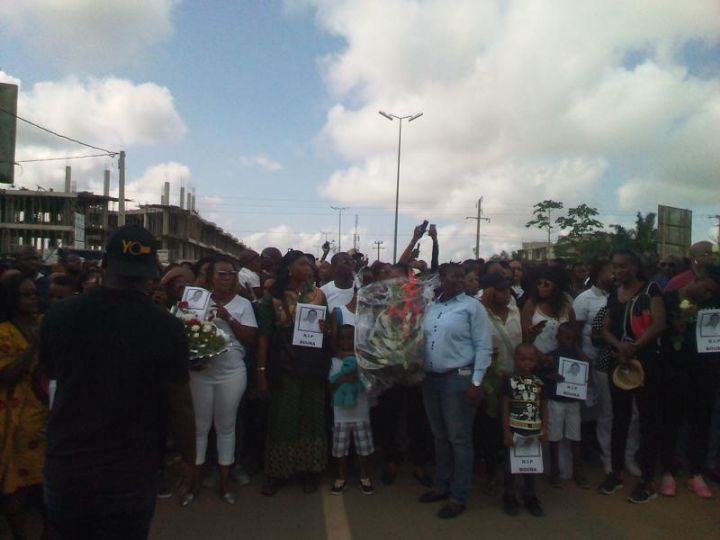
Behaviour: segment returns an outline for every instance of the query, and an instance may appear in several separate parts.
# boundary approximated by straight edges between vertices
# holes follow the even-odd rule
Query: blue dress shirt
[[[442,296],[428,308],[423,325],[425,337],[425,372],[441,373],[465,367],[472,366],[473,370],[472,382],[479,385],[491,363],[492,347],[492,332],[487,313],[483,305],[476,299],[469,297],[464,292],[444,302]]]

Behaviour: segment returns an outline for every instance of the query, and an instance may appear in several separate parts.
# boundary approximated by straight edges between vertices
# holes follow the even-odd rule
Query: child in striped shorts
[[[363,494],[370,495],[374,493],[373,483],[370,478],[368,458],[374,451],[367,392],[359,381],[356,364],[352,361],[354,352],[354,326],[347,324],[338,325],[334,324],[332,328],[335,353],[330,370],[330,374],[333,396],[335,398],[343,385],[353,385],[356,389],[352,407],[346,404],[338,405],[338,400],[334,398],[334,420],[332,456],[337,459],[338,475],[331,490],[331,494],[338,495],[343,493],[347,484],[347,463],[352,439],[359,464],[360,474],[360,488]],[[354,364],[356,369],[350,368]]]

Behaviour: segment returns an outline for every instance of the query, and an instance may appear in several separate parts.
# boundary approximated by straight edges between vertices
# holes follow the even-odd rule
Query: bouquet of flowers
[[[368,389],[381,391],[397,383],[411,385],[419,383],[423,377],[424,336],[422,326],[426,308],[432,300],[434,289],[437,285],[437,279],[423,280],[411,276],[407,279],[397,278],[373,283],[359,290],[357,302],[355,336],[356,355],[361,379]]]
[[[681,351],[684,342],[687,329],[695,324],[697,319],[697,306],[689,301],[688,299],[685,299],[680,302],[679,307],[680,311],[673,321],[674,331],[672,337],[672,343],[675,351]]]
[[[176,314],[184,324],[190,351],[190,367],[194,370],[201,370],[208,367],[211,359],[227,350],[228,338],[224,331],[219,328],[210,320],[200,321],[196,315],[189,311],[189,307],[187,302],[183,301],[178,304]]]

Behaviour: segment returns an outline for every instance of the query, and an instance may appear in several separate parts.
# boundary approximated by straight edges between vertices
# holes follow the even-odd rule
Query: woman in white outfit
[[[209,270],[209,282],[212,289],[211,311],[215,324],[227,334],[229,339],[228,350],[214,358],[207,369],[191,372],[191,387],[195,411],[197,483],[199,487],[206,455],[209,431],[214,422],[216,432],[219,473],[219,493],[222,499],[229,504],[235,504],[236,496],[230,491],[230,471],[235,456],[235,428],[238,407],[247,385],[247,373],[245,363],[246,346],[255,346],[257,339],[257,323],[250,301],[236,294],[238,283],[238,273],[232,260],[221,260],[214,263]],[[193,500],[195,494],[191,494],[182,504],[187,504]]]
[[[546,355],[557,349],[557,332],[560,325],[564,322],[575,323],[575,315],[572,305],[572,299],[564,290],[569,277],[559,268],[545,267],[540,269],[533,288],[530,293],[530,298],[523,307],[521,317],[523,336],[524,341],[533,343],[540,352]]]

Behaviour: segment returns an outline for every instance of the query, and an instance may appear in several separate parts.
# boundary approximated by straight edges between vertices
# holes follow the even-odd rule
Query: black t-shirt
[[[182,324],[139,292],[101,288],[96,291],[61,302],[52,308],[45,317],[41,331],[41,359],[51,379],[57,379],[57,388],[48,426],[48,450],[45,474],[47,484],[56,490],[73,491],[79,489],[105,493],[127,493],[149,485],[154,481],[159,460],[161,424],[163,417],[165,383],[183,384],[189,380],[187,342]]]
[[[625,303],[621,302],[618,297],[617,289],[613,290],[608,297],[607,306],[607,311],[610,322],[610,332],[619,340],[637,341],[652,324],[652,318],[650,309],[651,299],[655,297],[661,297],[662,293],[656,283],[652,282],[643,284],[636,295]],[[653,359],[657,353],[657,344],[653,345],[649,345],[638,351],[638,359],[645,361]]]

